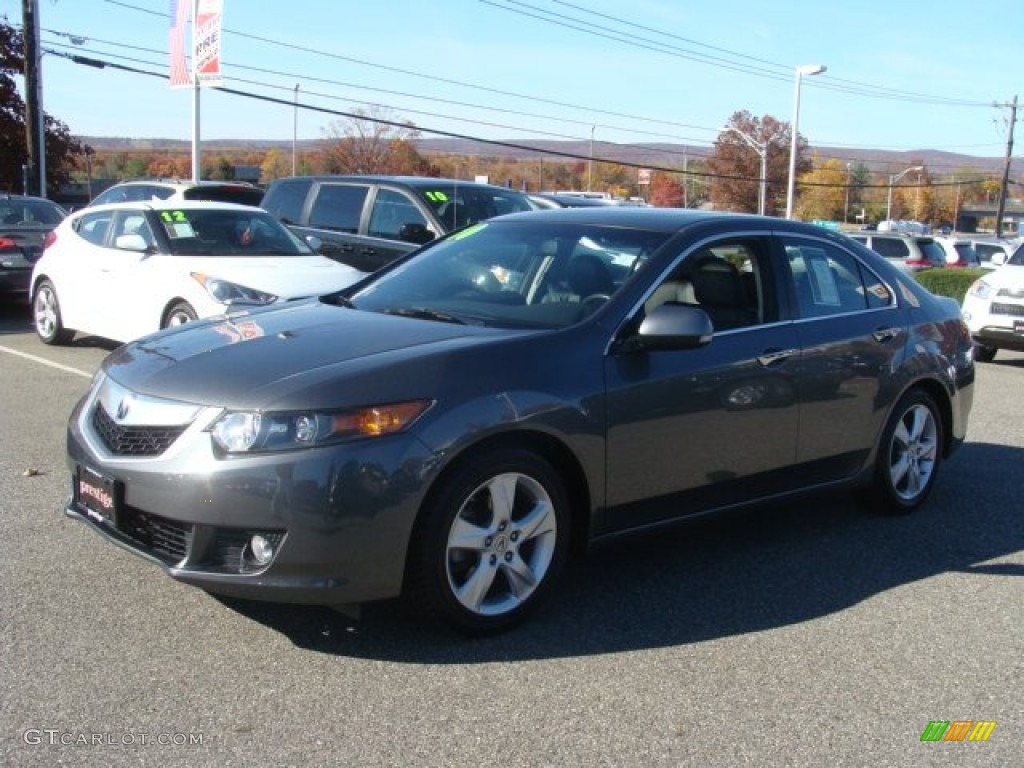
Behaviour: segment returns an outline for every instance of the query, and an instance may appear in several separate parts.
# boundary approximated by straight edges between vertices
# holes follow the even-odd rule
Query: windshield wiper
[[[392,315],[457,324],[467,324],[464,320],[454,315],[439,311],[425,308],[405,307],[396,307],[383,310],[383,313]]]

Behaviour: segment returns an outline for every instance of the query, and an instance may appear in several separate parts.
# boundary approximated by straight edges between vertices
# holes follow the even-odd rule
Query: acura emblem
[[[124,420],[129,412],[132,404],[132,395],[126,395],[119,404],[116,413],[116,419],[119,423]]]

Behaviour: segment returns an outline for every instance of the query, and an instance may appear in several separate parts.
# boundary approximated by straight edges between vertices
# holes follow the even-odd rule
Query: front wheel
[[[70,342],[74,334],[73,330],[64,328],[60,306],[54,286],[49,279],[43,279],[37,288],[33,300],[33,312],[34,326],[38,336],[43,343],[50,345],[62,345]]]
[[[934,486],[942,459],[942,424],[935,401],[925,391],[913,390],[905,395],[898,403],[883,433],[877,456],[873,494],[882,511],[896,514],[910,512],[923,502]]]
[[[190,304],[186,302],[178,302],[168,311],[165,317],[163,328],[175,327],[193,321],[197,319],[197,314]]]
[[[519,622],[550,590],[567,556],[569,531],[568,501],[560,479],[549,463],[534,452],[518,449],[506,449],[472,456],[443,481],[444,485],[425,509],[411,550],[407,596],[414,601],[416,607],[444,620],[458,630],[468,634],[485,634],[507,629]]]

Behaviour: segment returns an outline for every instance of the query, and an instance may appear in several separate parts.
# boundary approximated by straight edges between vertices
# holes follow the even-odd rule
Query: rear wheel
[[[193,321],[197,319],[197,314],[190,304],[186,302],[178,302],[168,311],[165,317],[163,328],[175,327]]]
[[[942,424],[935,401],[925,391],[913,390],[905,395],[896,406],[884,431],[877,453],[873,499],[883,512],[898,514],[910,512],[923,502],[934,486],[942,460]]]
[[[51,345],[60,345],[69,343],[75,334],[73,330],[64,328],[59,302],[54,286],[48,279],[43,279],[36,290],[33,302],[33,315],[35,329],[39,338],[45,343]]]
[[[569,517],[566,495],[558,475],[544,458],[525,449],[505,449],[472,456],[446,479],[438,495],[426,507],[411,549],[407,597],[424,610],[466,634],[484,634],[507,629],[520,621],[549,592],[568,553]]]

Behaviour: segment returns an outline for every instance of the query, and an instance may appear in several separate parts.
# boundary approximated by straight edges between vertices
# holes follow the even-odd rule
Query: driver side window
[[[719,241],[704,245],[687,255],[679,265],[653,291],[645,301],[644,308],[647,314],[663,303],[677,303],[700,307],[709,317],[716,333],[747,327],[775,320],[777,316],[775,302],[768,299],[771,280],[766,243],[757,237]]]

